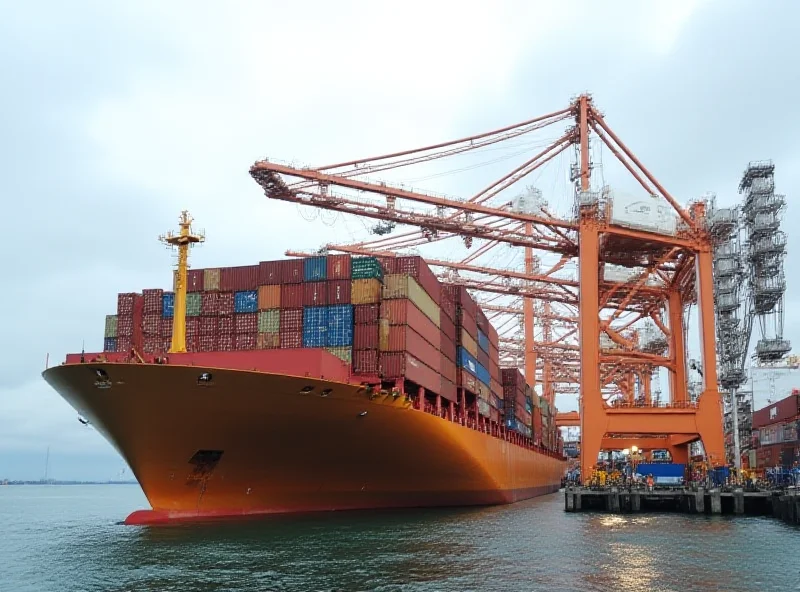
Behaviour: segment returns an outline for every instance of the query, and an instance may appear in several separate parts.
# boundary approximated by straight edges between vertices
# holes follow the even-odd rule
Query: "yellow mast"
[[[204,233],[193,234],[191,227],[192,219],[187,210],[183,210],[179,220],[180,232],[176,235],[170,231],[163,235],[159,236],[159,240],[169,246],[178,248],[178,255],[177,272],[175,285],[172,340],[169,353],[186,353],[186,302],[187,286],[188,254],[189,247],[194,244],[204,242],[205,238]]]

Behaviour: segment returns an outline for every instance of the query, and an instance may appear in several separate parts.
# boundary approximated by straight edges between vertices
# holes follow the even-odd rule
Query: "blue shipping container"
[[[471,374],[477,377],[478,367],[477,359],[470,354],[467,350],[460,346],[458,348],[458,366],[463,368]]]
[[[678,485],[682,484],[685,476],[686,465],[675,463],[640,463],[636,469],[637,473],[645,476],[652,474],[656,484],[665,485]]]
[[[352,346],[353,336],[353,327],[354,321],[353,306],[348,304],[334,305],[328,306],[328,320],[326,342],[326,347],[343,347]]]
[[[162,317],[169,318],[173,317],[174,311],[174,293],[164,293],[162,296]]]
[[[477,370],[476,375],[479,381],[483,383],[484,385],[489,386],[491,379],[489,370],[479,363],[477,363]]]
[[[328,307],[304,307],[303,320],[303,347],[317,348],[326,347],[326,335],[328,327]]]
[[[250,290],[246,291],[239,291],[235,293],[234,300],[234,309],[236,313],[250,313],[258,311],[258,294],[257,290]]]
[[[309,257],[304,259],[304,281],[309,282],[327,280],[327,259],[324,255],[318,257]]]
[[[108,352],[117,352],[117,338],[104,338],[104,346],[103,351]]]
[[[489,353],[489,340],[486,334],[485,334],[478,328],[478,338],[477,342],[479,347],[486,353]]]

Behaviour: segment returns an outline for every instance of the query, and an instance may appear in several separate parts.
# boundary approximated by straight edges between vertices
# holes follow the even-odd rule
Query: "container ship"
[[[168,238],[180,251],[172,291],[152,289],[118,295],[116,315],[106,316],[103,352],[68,354],[64,363],[46,370],[42,377],[119,452],[131,468],[152,508],[135,511],[124,521],[128,524],[157,524],[188,520],[252,517],[260,514],[353,509],[507,504],[558,490],[565,468],[561,439],[555,425],[555,410],[528,385],[517,368],[499,368],[498,333],[464,287],[441,284],[422,258],[401,256],[386,258],[331,255],[214,269],[188,269],[187,258],[191,220],[184,211],[180,234]]]

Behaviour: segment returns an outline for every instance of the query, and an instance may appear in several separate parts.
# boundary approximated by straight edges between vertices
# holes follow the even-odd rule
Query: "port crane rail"
[[[687,444],[701,439],[710,464],[724,464],[721,400],[717,383],[712,254],[713,241],[706,224],[707,203],[698,200],[685,210],[612,131],[588,94],[574,99],[567,109],[494,131],[417,149],[314,168],[302,168],[264,160],[254,163],[249,172],[269,198],[381,220],[388,223],[414,225],[433,238],[442,233],[460,236],[468,248],[476,238],[526,248],[526,279],[534,283],[532,288],[519,288],[524,299],[526,377],[535,382],[536,354],[533,344],[532,298],[555,301],[567,299],[578,307],[580,366],[581,471],[587,476],[604,446],[625,448],[631,435],[671,439],[670,451],[677,462],[689,459]],[[509,136],[569,119],[575,122],[551,145],[468,199],[458,199],[366,179],[363,175],[468,151],[475,142],[503,141]],[[614,196],[591,189],[590,133],[594,133],[638,182],[650,200],[668,203],[675,220],[674,228],[662,229],[627,224],[618,218]],[[579,162],[574,165],[575,207],[573,220],[559,219],[542,210],[487,203],[570,146],[577,148]],[[671,407],[614,407],[602,398],[602,364],[645,363],[669,369]],[[624,347],[628,342],[615,325],[627,309],[653,319],[668,341],[668,356],[627,350],[602,351],[601,336]],[[689,405],[683,308],[695,302],[699,309],[703,390],[694,407]],[[577,264],[578,286],[565,285],[564,280],[535,272],[533,252],[555,253]],[[610,265],[637,271],[635,280],[613,281],[604,275]]]

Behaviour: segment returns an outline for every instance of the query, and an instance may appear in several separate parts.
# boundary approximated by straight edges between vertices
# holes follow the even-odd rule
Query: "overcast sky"
[[[800,45],[796,31],[800,8],[795,2],[677,1],[663,2],[515,2],[403,3],[349,2],[23,2],[5,11],[0,24],[0,191],[5,209],[0,225],[4,256],[0,297],[4,333],[0,382],[0,478],[40,478],[47,446],[51,446],[51,477],[104,479],[116,476],[125,464],[96,432],[79,424],[74,411],[40,379],[47,353],[55,364],[69,351],[101,349],[104,315],[115,313],[116,293],[171,285],[171,259],[155,237],[174,226],[180,209],[188,208],[208,234],[208,244],[192,253],[195,267],[244,264],[281,256],[286,248],[314,248],[328,241],[363,237],[363,225],[352,220],[333,226],[301,218],[295,205],[268,202],[248,174],[249,165],[265,156],[316,164],[381,153],[475,133],[560,109],[577,93],[589,91],[613,128],[681,202],[714,190],[722,203],[733,203],[740,174],[749,160],[774,159],[778,188],[788,196],[787,228],[800,222],[793,200],[800,175],[800,150],[792,100],[798,87]],[[798,307],[797,262],[791,254],[787,260],[789,311]],[[800,315],[788,312],[786,336],[800,341]]]

